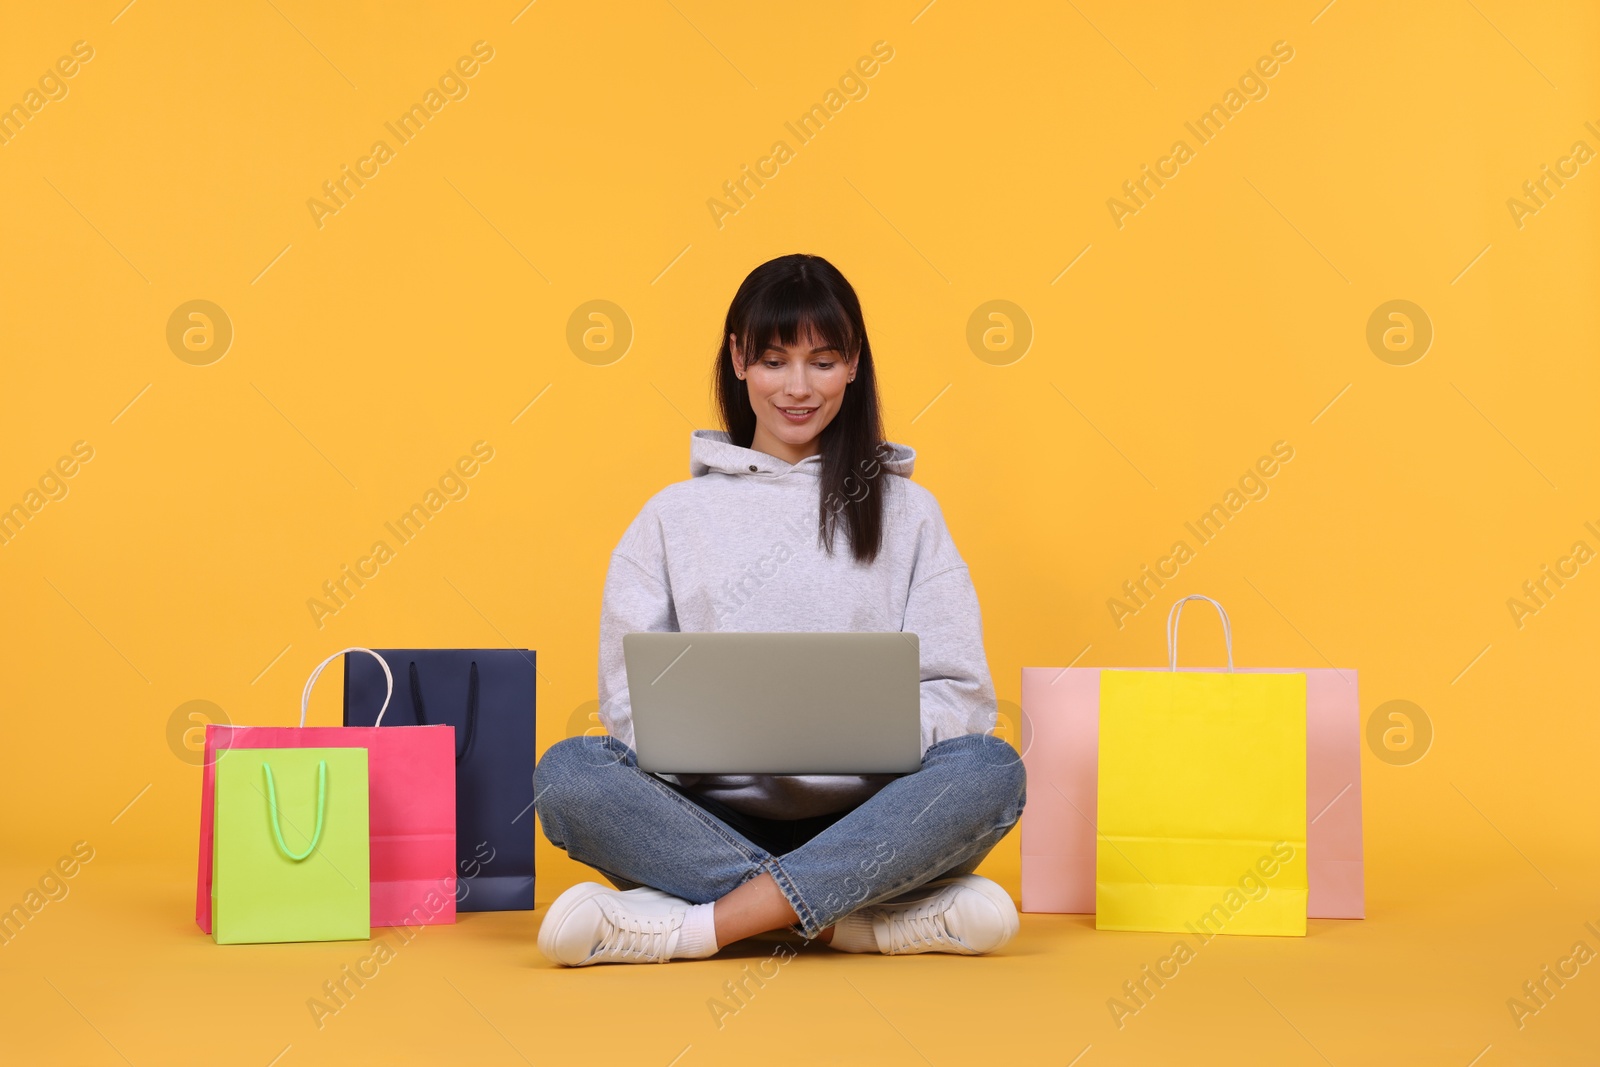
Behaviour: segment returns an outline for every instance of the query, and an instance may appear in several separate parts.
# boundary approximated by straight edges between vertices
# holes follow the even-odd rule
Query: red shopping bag
[[[364,748],[368,750],[371,922],[374,927],[454,923],[456,901],[455,729],[449,725],[390,727],[305,727],[311,691],[325,667],[348,652],[364,652],[377,658],[391,684],[377,719],[380,724],[393,690],[388,665],[373,651],[355,646],[333,654],[312,670],[302,695],[300,727],[207,725],[205,737],[195,920],[202,930],[211,934],[212,906],[215,765],[218,754],[230,748]]]

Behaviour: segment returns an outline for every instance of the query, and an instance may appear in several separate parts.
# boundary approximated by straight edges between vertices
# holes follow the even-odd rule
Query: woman
[[[538,818],[549,841],[605,875],[617,889],[586,881],[565,891],[550,905],[538,936],[541,952],[564,965],[702,958],[739,939],[786,926],[845,952],[985,954],[1008,941],[1020,927],[1014,904],[999,885],[971,873],[1018,819],[1025,801],[1025,776],[1016,750],[990,733],[997,716],[975,590],[931,493],[910,480],[914,451],[883,439],[872,356],[857,295],[837,269],[821,257],[797,254],[775,259],[750,272],[729,307],[715,370],[716,394],[727,431],[693,431],[690,479],[664,488],[647,502],[610,557],[601,614],[599,696],[607,736],[567,738],[548,749],[534,771]],[[904,631],[920,635],[922,769],[904,776],[651,775],[637,768],[621,636],[649,631]]]

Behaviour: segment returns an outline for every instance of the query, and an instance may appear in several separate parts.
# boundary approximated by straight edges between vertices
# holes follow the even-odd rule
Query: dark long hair
[[[842,360],[858,350],[855,379],[846,386],[839,411],[820,434],[819,542],[831,556],[835,531],[841,523],[846,527],[854,559],[871,564],[881,547],[884,521],[882,461],[890,454],[884,436],[872,356],[859,301],[854,289],[833,264],[816,255],[792,254],[770,260],[749,273],[732,299],[722,331],[714,377],[714,394],[733,444],[749,448],[758,423],[749,398],[747,382],[734,374],[729,335],[737,336],[746,366],[758,359],[775,340],[786,346],[795,345],[808,329],[841,353]]]

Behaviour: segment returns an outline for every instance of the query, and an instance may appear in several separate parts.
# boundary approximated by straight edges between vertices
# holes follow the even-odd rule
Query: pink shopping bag
[[[325,667],[348,652],[363,652],[377,657],[391,683],[383,705],[386,711],[393,684],[387,664],[371,650],[357,647],[334,653],[313,670],[303,691],[300,727],[206,726],[195,919],[202,930],[211,934],[212,908],[215,761],[228,748],[364,748],[368,750],[371,917],[372,927],[454,923],[456,902],[455,841],[455,744],[453,727],[447,725],[394,727],[305,727],[311,690]]]
[[[1029,783],[1028,804],[1021,818],[1022,912],[1094,913],[1095,883],[1100,668],[1034,668],[1022,668],[1022,713],[1031,729],[1031,742],[1023,756]],[[1365,914],[1360,771],[1360,717],[1356,671],[1343,669],[1237,668],[1242,673],[1301,673],[1307,678],[1307,851],[1309,887],[1308,918],[1363,918]],[[1169,669],[1176,669],[1178,601],[1168,619]],[[1231,637],[1228,633],[1228,656],[1232,660]]]

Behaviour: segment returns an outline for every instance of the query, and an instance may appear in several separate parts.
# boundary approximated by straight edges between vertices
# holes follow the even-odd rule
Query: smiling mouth
[[[801,421],[808,417],[817,410],[815,407],[803,408],[786,408],[780,407],[779,410],[788,418],[795,421]]]

